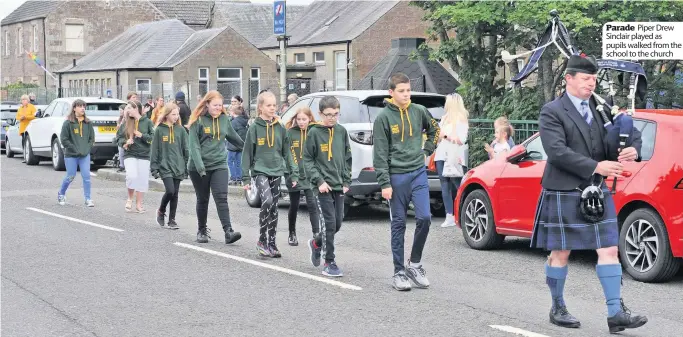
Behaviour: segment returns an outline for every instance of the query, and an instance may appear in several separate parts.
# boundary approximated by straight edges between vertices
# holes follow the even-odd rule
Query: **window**
[[[17,56],[20,56],[23,52],[23,31],[22,27],[19,27],[17,31]]]
[[[347,81],[346,70],[347,72],[346,54],[345,52],[335,52],[335,89],[342,90],[347,90]]]
[[[10,54],[10,39],[9,32],[7,29],[5,32],[5,40],[4,38],[5,44],[5,56],[9,56]]]
[[[361,112],[360,102],[357,98],[349,97],[337,97],[340,103],[340,113],[338,122],[343,124],[344,123],[369,123],[369,117],[367,113]]]
[[[285,124],[294,117],[294,115],[299,108],[304,107],[309,107],[311,100],[310,98],[305,98],[307,99],[302,99],[295,103],[291,106],[288,109],[282,116],[282,120],[283,124]],[[311,107],[312,110],[317,121],[319,118],[317,111],[318,110]]]
[[[66,52],[80,53],[84,52],[84,24],[66,24],[65,33],[65,48]]]
[[[209,68],[200,68],[198,69],[199,89],[199,93],[201,96],[205,96],[208,91],[209,85]]]
[[[525,60],[523,59],[517,59],[518,70],[520,71],[524,68],[525,62]]]
[[[107,89],[111,89],[111,78],[108,78],[107,81]]]
[[[325,57],[324,52],[314,52],[313,54],[313,58],[315,63],[325,63]]]
[[[38,27],[35,25],[33,25],[33,29],[32,50],[34,52],[38,52],[39,50],[39,38]]]
[[[250,87],[249,86],[250,94],[250,98],[252,98],[250,104],[256,104],[256,99],[257,95],[260,91],[260,68],[251,68],[250,81],[249,83]]]
[[[642,143],[641,150],[641,155],[643,162],[651,159],[653,155],[655,143],[656,133],[656,125],[655,123],[637,119],[634,119],[634,125],[641,133],[641,139]]]
[[[136,92],[141,95],[150,94],[151,92],[151,79],[136,79]]]
[[[547,160],[547,155],[542,145],[540,136],[537,136],[530,141],[526,144],[527,156],[527,160]]]
[[[62,116],[66,116],[68,114],[68,110],[70,107],[69,103],[63,102],[58,102],[56,106],[52,112],[51,116],[56,117]]]
[[[238,95],[242,96],[242,68],[217,68],[217,89],[223,96],[225,101],[229,102],[233,96]]]
[[[305,54],[303,53],[294,53],[295,61],[297,64],[304,64],[305,62]]]
[[[276,55],[276,62],[279,66],[281,62],[281,57],[280,55]]]
[[[53,101],[45,110],[43,114],[43,117],[47,117],[52,115],[52,113],[54,110],[57,104],[57,102]]]

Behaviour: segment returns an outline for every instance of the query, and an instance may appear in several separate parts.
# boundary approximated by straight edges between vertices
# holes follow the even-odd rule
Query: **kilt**
[[[603,182],[602,188],[605,198],[605,215],[602,221],[593,223],[586,223],[579,210],[581,191],[556,191],[543,189],[538,200],[531,243],[531,248],[543,248],[550,251],[555,250],[594,250],[618,245],[619,233],[616,210],[612,196]]]

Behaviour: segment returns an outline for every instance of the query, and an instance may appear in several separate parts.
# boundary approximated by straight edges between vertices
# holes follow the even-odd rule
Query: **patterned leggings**
[[[255,178],[256,185],[261,201],[261,208],[259,216],[260,232],[259,241],[265,243],[275,243],[276,233],[278,218],[278,202],[280,194],[280,177],[269,177],[260,175]],[[266,231],[268,235],[268,241],[266,241]]]

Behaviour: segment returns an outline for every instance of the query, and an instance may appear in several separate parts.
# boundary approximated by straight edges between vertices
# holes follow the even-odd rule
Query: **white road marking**
[[[80,223],[96,227],[108,230],[119,232],[123,232],[124,230],[116,228],[98,224],[91,222],[58,214],[38,209],[29,207],[25,208],[27,209],[36,212],[48,215],[55,217]]]
[[[509,326],[493,325],[489,325],[491,328],[499,330],[506,332],[509,332],[514,334],[523,336],[528,337],[549,337],[549,336],[529,331]]]
[[[245,258],[224,253],[200,247],[178,242],[173,243],[177,246],[186,248],[222,257],[250,264],[256,266],[265,268],[292,275],[301,277],[320,282],[346,289],[353,290],[362,290],[362,288],[357,286],[322,277],[312,275],[294,270],[273,265]]]

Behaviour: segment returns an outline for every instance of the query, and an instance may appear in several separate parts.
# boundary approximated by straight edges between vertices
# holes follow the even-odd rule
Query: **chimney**
[[[76,67],[76,59],[73,59],[73,67]]]

